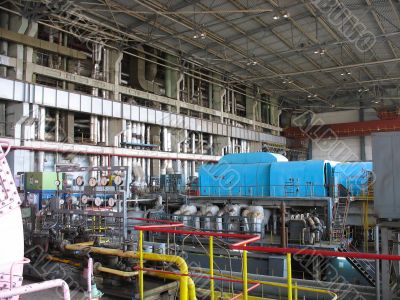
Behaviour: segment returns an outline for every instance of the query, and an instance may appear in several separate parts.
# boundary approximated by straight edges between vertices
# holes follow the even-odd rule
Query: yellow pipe
[[[188,300],[188,268],[186,262],[182,257],[169,255],[148,253],[143,253],[143,259],[145,260],[163,262],[170,262],[175,264],[179,269],[182,276],[180,276],[180,300]],[[105,255],[112,255],[127,258],[132,258],[139,259],[139,253],[132,251],[124,251],[117,249],[112,249],[96,247],[91,246],[87,244],[83,245],[79,244],[72,244],[67,246],[66,244],[65,249],[74,251],[89,250],[93,253]],[[90,244],[93,245],[93,242]]]
[[[297,300],[298,300],[298,289],[297,282],[295,282],[294,291],[294,299]]]
[[[244,300],[248,300],[248,282],[247,265],[247,250],[243,250],[243,298]]]
[[[143,269],[144,265],[143,260],[143,233],[140,229],[139,232],[139,289],[140,299],[143,300],[144,300],[144,282]]]
[[[287,295],[288,300],[293,300],[292,293],[292,277],[291,260],[291,254],[289,253],[287,253],[287,289]]]
[[[46,259],[50,261],[62,263],[71,265],[75,267],[80,267],[81,265],[80,263],[72,261],[68,259],[65,259],[57,257],[51,255],[47,255]]]
[[[104,267],[99,264],[95,269],[100,272],[107,273],[123,277],[131,277],[139,275],[139,271],[123,271],[111,268],[105,267]],[[148,272],[144,271],[143,273],[148,275],[150,276],[179,281],[181,276],[176,274],[161,273],[155,272]],[[189,300],[197,300],[196,293],[196,289],[195,284],[192,278],[188,277],[188,286]]]
[[[213,236],[210,236],[209,239],[209,255],[210,263],[209,261],[210,277],[210,284],[211,300],[213,300],[215,299],[214,286],[214,278],[213,280],[214,274],[214,265],[213,256],[214,258],[213,251]]]
[[[181,277],[180,275],[174,274],[162,273],[149,271],[149,272],[146,273],[147,275],[156,277],[174,280],[179,281]],[[193,282],[192,278],[188,277],[188,286],[189,300],[196,300],[197,298],[196,293],[196,289],[194,281]]]
[[[137,271],[130,272],[124,271],[119,270],[111,268],[100,266],[99,266],[95,269],[100,272],[107,273],[123,277],[130,277],[137,276],[139,272]]]

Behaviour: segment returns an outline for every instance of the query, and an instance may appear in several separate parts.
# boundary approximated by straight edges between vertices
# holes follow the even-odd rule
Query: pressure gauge
[[[88,196],[86,195],[82,195],[81,200],[81,201],[83,204],[87,204],[88,200]]]
[[[109,180],[107,176],[102,176],[100,180],[100,184],[103,186],[106,186],[108,184]]]
[[[122,176],[118,175],[117,174],[114,178],[114,184],[118,186],[122,184],[123,182]]]
[[[102,199],[98,197],[96,197],[95,200],[95,204],[96,206],[100,206],[102,203]]]
[[[27,201],[30,205],[35,204],[37,204],[34,202],[38,202],[35,200],[38,198],[36,194],[31,193],[27,195]]]
[[[60,180],[56,180],[54,183],[56,187],[59,187],[61,185],[61,181]]]
[[[78,176],[76,179],[76,185],[81,186],[85,185],[84,184],[84,178],[82,176]]]
[[[89,186],[91,187],[95,187],[97,185],[97,181],[96,178],[92,177],[89,179]]]
[[[113,198],[109,198],[108,201],[108,206],[113,207],[115,204],[115,199]]]

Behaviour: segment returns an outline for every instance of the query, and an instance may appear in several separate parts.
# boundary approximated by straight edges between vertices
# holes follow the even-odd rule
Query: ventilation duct
[[[146,57],[145,56],[143,46],[138,47],[137,57],[132,57],[130,66],[134,76],[131,77],[131,85],[136,88],[139,88],[146,91],[156,94],[160,95],[160,89],[158,85],[155,81],[155,78],[157,74],[157,65],[153,62],[146,61]]]

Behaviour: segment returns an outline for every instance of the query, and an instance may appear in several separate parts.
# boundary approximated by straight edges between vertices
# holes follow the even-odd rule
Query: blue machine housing
[[[329,161],[317,160],[310,160],[306,161],[279,162],[271,164],[271,173],[270,180],[271,196],[278,197],[329,197],[329,192],[330,180],[332,172],[332,166]]]
[[[231,154],[223,156],[217,164],[202,166],[199,171],[199,192],[201,196],[218,196],[279,197],[337,197],[349,193],[353,196],[365,195],[368,191],[368,185],[372,171],[372,162],[360,162],[344,163],[320,160],[294,161],[289,162],[283,155],[262,152],[252,153]]]
[[[349,192],[351,196],[360,196],[368,194],[368,184],[369,178],[372,174],[372,162],[348,162],[344,163],[337,163],[334,168],[334,173],[333,173],[335,185],[334,197],[340,196],[340,190],[337,185],[340,185]]]
[[[203,165],[199,171],[199,184],[201,196],[270,196],[270,191],[269,185],[270,179],[270,169],[272,163],[280,161],[287,161],[287,158],[279,154],[260,152],[255,153],[248,153],[230,154],[223,157],[217,164],[211,165]]]

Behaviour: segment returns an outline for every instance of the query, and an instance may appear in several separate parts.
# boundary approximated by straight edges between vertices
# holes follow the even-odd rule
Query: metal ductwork
[[[130,68],[133,72],[133,76],[131,76],[131,82],[132,87],[137,88],[156,94],[161,95],[159,85],[155,82],[155,78],[157,74],[157,66],[155,63],[146,61],[146,56],[145,58],[144,50],[142,46],[138,46],[139,50],[137,53],[137,57],[132,57],[131,59]]]

